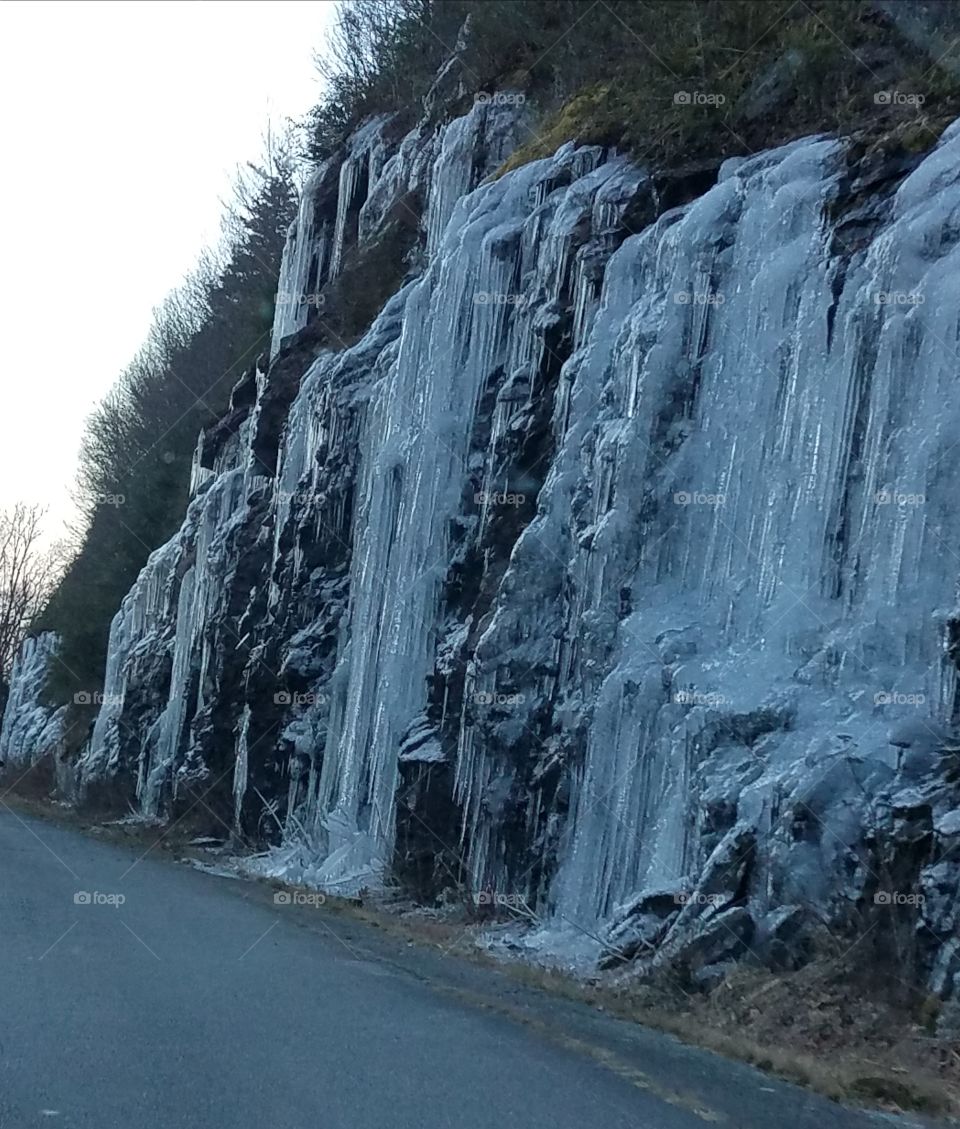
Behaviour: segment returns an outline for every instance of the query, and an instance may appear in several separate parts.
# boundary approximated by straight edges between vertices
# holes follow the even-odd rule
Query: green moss
[[[609,85],[596,85],[580,92],[547,120],[532,140],[515,151],[493,175],[493,180],[532,161],[550,156],[564,143],[571,140],[586,144],[615,143],[623,133],[623,125],[612,111],[611,91]]]
[[[730,148],[731,133],[722,126],[731,96],[719,92],[721,102],[694,107],[677,101],[676,83],[667,84],[661,79],[654,83],[620,81],[616,84],[598,84],[582,90],[546,119],[530,142],[516,150],[494,175],[495,179],[532,161],[550,156],[563,144],[571,140],[583,144],[613,146],[637,159],[669,166],[682,158],[722,152]]]

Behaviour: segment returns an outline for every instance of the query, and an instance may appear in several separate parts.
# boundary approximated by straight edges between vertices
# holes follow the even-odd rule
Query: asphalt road
[[[701,1129],[710,1124],[740,1129],[860,1129],[893,1121],[847,1110],[659,1035],[517,991],[512,1001],[532,1021],[522,1022],[498,1009],[511,992],[499,974],[445,958],[450,974],[438,972],[440,959],[325,909],[276,907],[262,886],[212,876],[0,807],[0,1128],[51,1126],[90,1129],[422,1129]],[[494,1008],[469,1002],[486,992]]]

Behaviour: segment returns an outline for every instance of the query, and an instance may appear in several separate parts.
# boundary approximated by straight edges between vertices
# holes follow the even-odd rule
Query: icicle
[[[233,781],[234,811],[234,826],[239,832],[243,804],[247,787],[249,770],[249,728],[252,714],[249,704],[245,704],[237,732]]]

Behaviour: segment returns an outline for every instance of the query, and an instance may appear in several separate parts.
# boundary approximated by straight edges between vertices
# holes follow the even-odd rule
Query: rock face
[[[606,150],[572,145],[497,179],[489,177],[525,133],[515,111],[494,99],[447,123],[392,137],[389,118],[371,122],[309,182],[284,260],[271,357],[237,386],[226,422],[199,441],[193,502],[180,532],[154,554],[114,620],[102,710],[76,771],[82,797],[133,795],[145,814],[174,818],[199,807],[248,842],[272,844],[267,869],[343,892],[396,876],[423,898],[458,884],[526,905],[541,918],[540,943],[562,950],[568,937],[597,939],[597,956],[648,971],[667,961],[707,985],[729,961],[750,957],[782,968],[803,961],[820,932],[912,936],[916,975],[949,997],[959,970],[956,758],[960,446],[960,128],[953,126],[925,159],[868,159],[854,144],[814,137],[668,185]],[[393,292],[365,332],[344,336],[345,302],[399,223],[406,232]],[[3,731],[22,759],[33,741],[16,675]]]
[[[49,665],[56,660],[59,640],[54,632],[45,632],[25,641],[13,664],[0,732],[0,771],[4,771],[6,788],[25,785],[55,789],[61,796],[72,800],[75,796],[75,767],[66,760],[64,736],[67,707],[51,710],[45,703],[43,696]]]
[[[46,677],[49,663],[54,660],[59,644],[58,637],[51,631],[26,640],[16,658],[11,672],[9,692],[0,729],[0,765],[23,770],[37,759],[47,754],[59,755],[64,709],[52,712],[43,704],[41,695]]]

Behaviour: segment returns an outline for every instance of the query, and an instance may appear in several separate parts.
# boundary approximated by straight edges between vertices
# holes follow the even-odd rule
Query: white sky
[[[0,380],[0,509],[20,499],[50,506],[49,536],[71,515],[70,493],[83,420],[135,352],[150,324],[152,310],[192,266],[203,246],[219,238],[220,199],[227,197],[236,166],[259,155],[267,124],[303,115],[321,91],[312,59],[334,10],[330,0],[144,0],[0,3],[0,126],[5,160],[0,182],[3,266],[0,270],[0,320],[5,348]]]

